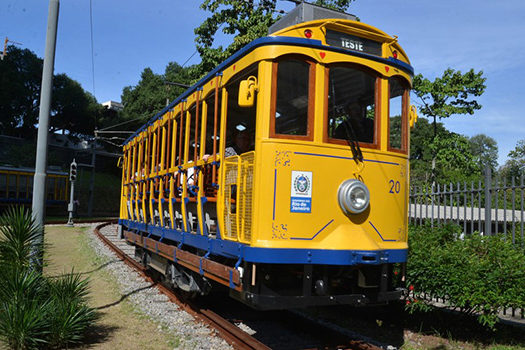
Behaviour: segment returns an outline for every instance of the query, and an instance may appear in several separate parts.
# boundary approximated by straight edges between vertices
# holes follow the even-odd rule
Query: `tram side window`
[[[32,198],[33,190],[33,175],[30,175],[28,178],[28,197],[31,198]]]
[[[12,199],[16,198],[17,194],[17,175],[11,174],[8,178],[8,198]]]
[[[308,124],[309,124],[310,105],[312,102],[310,96],[312,94],[310,85],[314,85],[313,79],[314,65],[303,60],[295,59],[288,59],[277,62],[274,69],[277,69],[276,80],[276,85],[274,85],[275,100],[275,108],[273,134],[304,136],[309,136],[310,132]]]
[[[28,176],[26,175],[20,175],[19,178],[19,198],[25,199],[26,197],[27,199],[27,186]]]
[[[55,187],[55,183],[56,179],[52,177],[48,177],[46,183],[46,196],[47,200],[54,200]]]
[[[344,140],[354,139],[360,142],[372,144],[376,143],[375,127],[376,82],[377,78],[375,76],[357,68],[345,66],[333,66],[329,68],[328,93],[328,123],[327,127],[329,139]]]
[[[257,94],[255,100],[252,107],[239,107],[238,103],[239,87],[240,81],[246,79],[250,76],[258,76],[257,66],[251,66],[243,72],[231,82],[227,84],[226,88],[228,93],[227,112],[227,127],[225,157],[252,151],[254,149]]]
[[[389,148],[400,150],[406,150],[406,134],[407,130],[406,123],[406,92],[407,90],[399,79],[394,77],[389,79]]]
[[[66,179],[63,177],[59,177],[61,178],[57,178],[57,197],[54,199],[59,200],[66,200],[66,194],[65,196],[66,186]]]
[[[4,173],[0,174],[0,198],[6,198],[7,196],[7,177],[8,175]]]

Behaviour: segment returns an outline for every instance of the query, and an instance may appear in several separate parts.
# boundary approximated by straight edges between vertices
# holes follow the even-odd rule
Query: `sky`
[[[415,71],[432,80],[449,67],[465,72],[471,68],[485,73],[487,87],[485,93],[478,100],[483,107],[472,116],[453,116],[443,121],[448,129],[470,137],[482,133],[494,138],[498,142],[500,166],[506,161],[508,152],[514,148],[518,140],[525,139],[525,119],[520,102],[524,99],[521,85],[525,78],[525,0],[443,0],[439,1],[407,0],[356,0],[347,12],[357,15],[361,20],[397,37],[410,59]],[[194,30],[209,14],[199,8],[200,0],[92,0],[94,76],[93,80],[90,21],[90,0],[61,0],[58,27],[55,67],[55,74],[64,73],[76,80],[100,102],[110,100],[119,101],[124,86],[136,85],[144,68],[149,67],[156,73],[162,73],[169,62],[174,61],[183,64],[195,53]],[[19,47],[30,49],[40,57],[44,55],[49,0],[0,0],[0,38],[2,43],[6,36],[11,40],[20,43]],[[295,6],[290,2],[279,1],[278,8],[288,11]],[[200,59],[197,53],[188,61],[187,65],[197,63]],[[229,38],[221,34],[216,40],[227,45]]]

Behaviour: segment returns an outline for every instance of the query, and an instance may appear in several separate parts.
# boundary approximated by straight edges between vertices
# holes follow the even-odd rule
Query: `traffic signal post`
[[[70,165],[70,169],[69,178],[71,184],[70,197],[70,201],[68,205],[68,209],[69,215],[68,219],[67,226],[74,226],[73,220],[74,204],[74,190],[77,173],[77,164],[74,158],[73,161]]]

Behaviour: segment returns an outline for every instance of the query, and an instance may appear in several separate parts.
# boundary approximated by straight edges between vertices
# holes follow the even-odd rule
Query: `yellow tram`
[[[0,207],[11,205],[30,205],[32,200],[34,168],[21,168],[5,166],[0,166]],[[64,211],[68,200],[68,173],[59,171],[47,170],[46,187],[45,191],[46,197],[46,208],[55,207]]]
[[[381,303],[399,298],[400,292],[392,286],[392,265],[405,262],[407,254],[407,228],[409,127],[417,118],[415,110],[409,107],[409,94],[413,73],[407,56],[395,38],[348,15],[322,9],[321,18],[303,18],[295,23],[288,23],[290,16],[278,22],[269,36],[255,40],[227,60],[160,112],[126,141],[124,148],[120,221],[121,233],[136,249],[143,263],[164,274],[169,282],[185,291],[206,294],[214,281],[228,286],[232,296],[254,307],[266,309],[328,304],[354,304]]]

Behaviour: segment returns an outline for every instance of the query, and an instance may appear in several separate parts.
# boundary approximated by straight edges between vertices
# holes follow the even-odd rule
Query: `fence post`
[[[485,170],[485,226],[485,235],[491,235],[491,224],[492,226],[491,217],[491,169],[489,165],[487,163]]]

